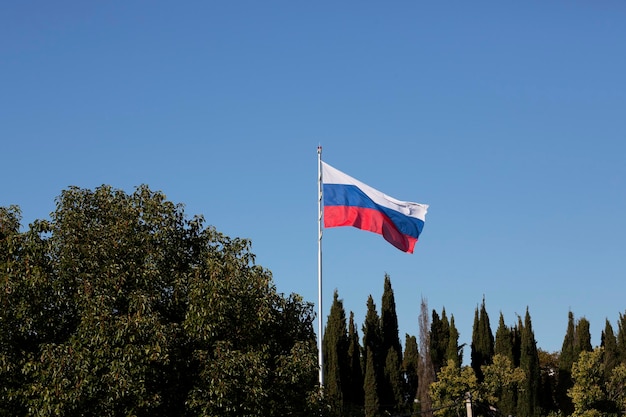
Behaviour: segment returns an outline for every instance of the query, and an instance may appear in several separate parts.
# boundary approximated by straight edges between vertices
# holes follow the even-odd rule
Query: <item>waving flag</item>
[[[324,208],[324,227],[331,227],[350,226],[380,234],[391,244],[404,252],[413,253],[414,247],[423,228],[428,205],[397,200],[351,177],[327,164],[322,161],[323,204]]]

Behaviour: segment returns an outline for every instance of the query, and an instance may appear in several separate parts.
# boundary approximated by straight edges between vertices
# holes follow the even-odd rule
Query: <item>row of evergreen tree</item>
[[[420,338],[406,334],[403,353],[398,331],[398,322],[390,277],[385,275],[380,316],[372,297],[368,296],[366,317],[362,326],[362,344],[352,311],[347,318],[343,303],[335,291],[322,342],[324,362],[324,393],[331,414],[339,416],[431,415],[442,407],[441,398],[433,403],[431,387],[448,367],[457,368],[460,376],[464,345],[459,345],[459,334],[452,314],[449,318],[445,310],[428,312],[427,300],[422,299],[419,321]],[[493,403],[484,402],[475,405],[491,411],[483,414],[520,416],[573,415],[574,409],[570,391],[573,385],[572,368],[582,352],[592,352],[589,321],[583,317],[575,321],[573,313],[569,311],[568,324],[561,352],[546,353],[537,347],[529,311],[512,326],[507,326],[501,313],[494,337],[484,299],[475,312],[471,346],[470,377],[477,385],[485,380],[484,370],[494,363],[494,357],[503,357],[511,367],[523,371],[523,377],[514,385],[495,388],[496,396],[492,398]],[[617,335],[608,320],[602,334],[602,370],[608,380],[610,373],[619,363],[626,363],[626,316],[620,315]],[[457,413],[463,398],[450,398],[451,404],[457,405]],[[443,390],[449,395],[455,390],[449,387]],[[440,411],[433,414],[447,415]]]

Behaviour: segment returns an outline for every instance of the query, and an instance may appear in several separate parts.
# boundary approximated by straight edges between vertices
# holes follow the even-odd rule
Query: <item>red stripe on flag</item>
[[[324,227],[330,228],[333,227],[350,226],[382,235],[386,241],[390,243],[395,247],[405,252],[412,253],[417,240],[416,238],[404,234],[399,231],[389,217],[382,212],[374,209],[351,206],[324,206]]]

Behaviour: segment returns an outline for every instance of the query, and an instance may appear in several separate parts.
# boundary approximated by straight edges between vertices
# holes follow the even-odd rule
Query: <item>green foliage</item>
[[[559,375],[557,387],[557,396],[559,409],[563,411],[565,415],[571,414],[574,410],[571,399],[568,395],[568,390],[572,387],[573,383],[571,375],[571,369],[573,364],[576,360],[575,353],[575,325],[574,314],[570,311],[568,314],[568,323],[561,350],[559,362]]]
[[[590,416],[616,416],[623,415],[626,410],[626,364],[618,364],[607,376],[604,365],[604,357],[605,351],[601,346],[591,351],[583,351],[572,367],[573,386],[568,392],[574,405],[573,417]]]
[[[518,386],[526,380],[526,376],[523,370],[519,368],[514,368],[511,360],[503,355],[498,354],[494,355],[492,364],[483,366],[484,380],[480,387],[481,399],[485,401],[489,404],[495,404],[498,409],[505,415],[511,414],[513,410],[506,409],[511,404],[503,404],[503,399],[508,399],[507,393],[518,391]]]
[[[396,311],[396,307],[394,293],[391,285],[391,281],[389,275],[385,274],[384,283],[384,288],[382,297],[380,323],[381,346],[381,351],[386,355],[389,349],[393,349],[398,357],[401,358],[402,354],[402,349],[399,338],[398,327],[398,319]]]
[[[580,352],[584,351],[588,352],[592,350],[591,338],[590,329],[590,322],[585,318],[583,317],[578,320],[576,327],[575,357],[577,358]]]
[[[441,369],[438,375],[438,380],[430,385],[430,395],[435,416],[450,417],[454,417],[465,414],[465,397],[467,393],[474,393],[478,392],[478,382],[475,373],[471,367],[460,367],[455,364],[453,360],[449,360],[446,366]]]
[[[364,381],[364,393],[365,401],[364,405],[366,417],[377,417],[381,415],[380,408],[380,402],[378,392],[378,385],[374,362],[374,354],[369,346],[365,346],[367,362],[366,363],[366,369]]]
[[[541,349],[538,349],[538,354],[540,370],[540,405],[543,413],[558,411],[557,394],[556,387],[557,389],[558,374],[559,352],[547,352]]]
[[[626,363],[626,314],[619,313],[618,325],[617,342],[618,357],[620,363]]]
[[[409,411],[412,410],[412,406],[417,395],[417,392],[419,380],[418,378],[419,374],[418,368],[419,364],[419,355],[416,337],[405,334],[405,350],[403,358],[403,372],[406,383],[405,390]]]
[[[387,355],[384,370],[384,384],[387,386],[385,390],[386,394],[385,401],[382,405],[384,410],[388,413],[396,413],[400,411],[404,404],[404,382],[402,378],[401,363],[396,351],[393,349],[389,349]]]
[[[365,366],[364,372],[365,376],[364,388],[365,394],[365,405],[367,408],[368,395],[372,399],[371,392],[368,394],[368,388],[370,391],[374,385],[377,388],[376,397],[377,404],[380,404],[380,391],[383,377],[384,361],[382,350],[382,339],[380,325],[380,319],[375,304],[371,295],[367,299],[367,310],[364,324],[363,325],[363,362]],[[375,378],[375,385],[367,380],[369,372]]]
[[[395,413],[399,411],[403,404],[404,391],[401,366],[402,350],[399,338],[398,329],[398,320],[396,310],[395,299],[391,283],[390,278],[386,273],[384,283],[384,289],[382,297],[381,308],[380,324],[381,346],[380,357],[382,368],[382,373],[379,384],[379,394],[382,410],[388,413]]]
[[[338,299],[338,292],[334,291],[334,296],[326,326],[323,339],[324,377],[324,394],[332,409],[338,415],[343,415],[344,401],[344,391],[348,391],[348,339],[346,325],[345,311],[343,307],[343,301]]]
[[[19,233],[19,212],[12,208],[0,210],[0,337],[0,413],[11,415],[65,415],[138,416],[201,415],[240,416],[305,415],[317,408],[316,391],[317,357],[311,305],[296,295],[285,297],[275,291],[270,272],[255,264],[248,240],[228,238],[210,227],[205,228],[201,216],[186,220],[182,206],[167,201],[164,195],[140,186],[132,195],[104,186],[91,191],[74,187],[62,192],[50,221],[35,221],[27,232]]]
[[[480,383],[483,378],[482,371],[482,366],[490,364],[494,353],[494,337],[490,327],[490,323],[485,304],[484,297],[480,309],[476,308],[473,328],[471,350],[471,366],[474,370]]]
[[[617,339],[614,333],[613,328],[610,323],[608,318],[605,323],[605,327],[601,334],[601,345],[604,349],[604,354],[605,376],[608,376],[617,365],[619,360],[619,355],[617,345]]]
[[[591,352],[582,352],[578,360],[573,364],[572,371],[572,376],[574,383],[572,387],[568,392],[574,404],[574,412],[572,415],[576,417],[602,415],[600,411],[596,408],[605,398],[605,394],[603,391],[603,366],[601,358],[602,354],[602,350],[598,349]]]
[[[432,401],[430,391],[430,386],[435,380],[434,368],[432,362],[432,357],[430,353],[430,325],[427,299],[422,297],[420,305],[420,313],[418,317],[419,329],[419,344],[421,348],[419,352],[418,378],[419,382],[417,395],[418,401],[418,412],[428,413],[432,408]]]
[[[520,318],[521,340],[520,367],[524,372],[526,376],[518,396],[517,407],[517,414],[530,417],[540,415],[539,395],[540,383],[540,373],[538,353],[530,316],[528,309],[526,311],[523,326]]]
[[[460,366],[463,360],[463,354],[462,347],[459,347],[458,341],[459,337],[459,333],[455,325],[454,316],[451,316],[449,323],[449,330],[448,343],[446,351],[446,360],[453,360],[456,365]]]
[[[441,368],[447,364],[447,351],[448,349],[450,332],[448,319],[444,307],[441,317],[433,308],[430,331],[430,352],[433,366],[436,374]]]
[[[364,393],[363,389],[364,383],[364,378],[361,363],[361,349],[358,332],[354,319],[354,314],[351,310],[349,318],[348,331],[348,378],[344,401],[344,408],[347,415],[363,415],[362,411],[364,406]]]
[[[504,317],[502,313],[500,313],[499,320],[499,324],[496,333],[495,338],[494,353],[507,357],[514,364],[513,338],[513,334],[511,329],[505,324]]]

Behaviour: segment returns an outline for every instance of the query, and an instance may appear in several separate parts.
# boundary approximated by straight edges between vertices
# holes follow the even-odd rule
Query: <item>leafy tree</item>
[[[343,307],[343,301],[339,299],[337,290],[335,290],[333,299],[323,338],[324,378],[324,394],[332,409],[337,415],[343,415],[344,395],[344,391],[348,391],[348,339],[347,335],[345,311]]]
[[[482,370],[482,366],[490,364],[494,353],[494,339],[485,305],[484,297],[480,309],[476,308],[473,329],[471,349],[471,366],[474,370],[477,376],[478,381],[482,383],[483,377]]]
[[[626,364],[620,362],[610,373],[607,379],[605,375],[606,385],[607,399],[612,408],[617,411],[617,415],[622,415],[626,414]],[[605,374],[606,376],[606,368],[605,370]]]
[[[559,358],[559,352],[554,352],[550,353],[541,349],[537,349],[538,353],[540,372],[540,378],[539,403],[543,413],[558,412],[557,394],[556,390],[557,386],[557,381]]]
[[[608,375],[604,366],[605,362],[603,358],[605,348],[599,347],[591,351],[583,351],[572,367],[572,375],[574,383],[568,393],[572,399],[574,406],[573,417],[590,416],[616,416],[623,415],[626,410],[626,364],[618,364]]]
[[[604,370],[602,360],[602,349],[597,349],[592,352],[585,351],[580,354],[579,360],[574,363],[572,369],[572,376],[574,383],[568,393],[572,399],[574,406],[574,411],[573,416],[603,416],[601,408],[605,408],[601,404],[607,399],[603,387],[603,374]]]
[[[312,306],[296,295],[286,297],[276,292],[269,271],[255,264],[248,240],[228,238],[211,227],[204,227],[203,217],[185,218],[183,207],[167,201],[163,194],[142,186],[130,195],[103,185],[93,191],[74,187],[62,192],[50,221],[35,221],[26,233],[18,233],[16,210],[0,210],[0,304],[0,370],[3,382],[0,410],[10,415],[190,416],[195,415],[249,416],[308,415],[318,409],[315,401],[317,362]]]
[[[495,354],[493,360],[493,364],[483,366],[484,381],[480,385],[479,390],[481,394],[480,397],[486,404],[495,405],[500,412],[505,415],[510,415],[514,413],[509,402],[508,404],[508,392],[518,392],[520,386],[526,379],[524,371],[519,368],[515,368],[510,358],[500,354]]]
[[[471,367],[460,367],[455,364],[453,360],[449,360],[446,366],[442,368],[438,375],[438,379],[430,385],[430,394],[435,416],[450,417],[454,417],[465,414],[465,397],[467,393],[478,393],[478,383],[475,373]]]

